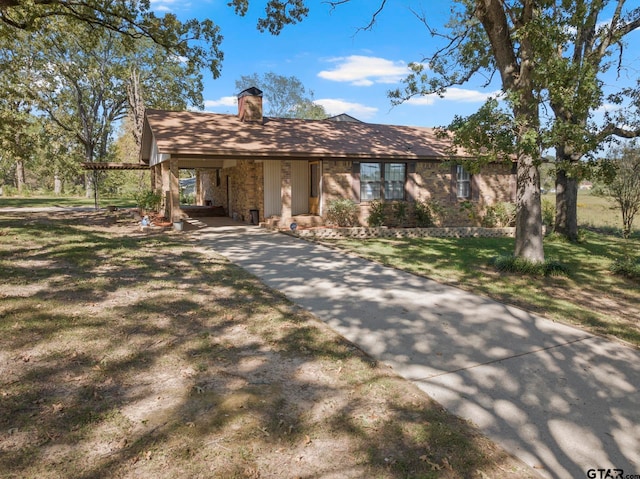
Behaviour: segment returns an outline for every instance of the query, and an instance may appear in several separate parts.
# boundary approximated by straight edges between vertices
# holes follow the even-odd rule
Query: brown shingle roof
[[[146,119],[157,143],[159,153],[186,155],[203,155],[228,158],[249,157],[333,158],[422,159],[446,159],[450,157],[448,150],[450,142],[435,135],[437,130],[429,128],[386,125],[351,122],[337,122],[325,120],[311,120],[267,118],[260,124],[242,122],[234,115],[194,112],[176,112],[157,110],[147,110]],[[143,159],[148,160],[150,152],[148,146],[143,153]],[[145,135],[150,133],[145,127]]]

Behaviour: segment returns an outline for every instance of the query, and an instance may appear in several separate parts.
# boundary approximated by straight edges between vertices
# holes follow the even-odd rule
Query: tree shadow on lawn
[[[43,233],[36,222],[23,226],[31,232],[20,239],[1,238],[0,265],[12,273],[0,279],[3,301],[0,307],[1,354],[0,469],[9,477],[305,477],[481,477],[495,474],[525,477],[531,472],[490,443],[469,424],[450,415],[418,390],[322,324],[219,256],[199,253],[192,245],[160,237],[121,238],[69,225],[61,217],[53,235]],[[21,244],[27,236],[34,244]]]
[[[513,273],[500,273],[488,264],[490,259],[500,255],[512,253],[513,238],[482,238],[454,239],[438,238],[401,240],[381,239],[358,242],[344,241],[348,248],[365,257],[385,265],[399,268],[412,273],[483,294],[499,301],[514,305],[551,318],[586,327],[594,333],[624,340],[636,345],[640,344],[640,316],[636,305],[639,299],[637,285],[627,278],[614,275],[608,269],[615,258],[623,254],[626,247],[619,238],[613,242],[590,233],[583,243],[574,243],[556,240],[545,241],[546,257],[559,261],[568,268],[569,276],[549,277],[525,276]]]
[[[232,235],[213,229],[202,240],[316,315],[341,334],[425,389],[448,408],[474,421],[530,464],[543,468],[548,477],[577,477],[591,467],[620,467],[631,470],[637,456],[638,432],[635,425],[639,402],[634,394],[639,362],[637,350],[549,321],[525,311],[369,261],[284,235],[240,231]]]

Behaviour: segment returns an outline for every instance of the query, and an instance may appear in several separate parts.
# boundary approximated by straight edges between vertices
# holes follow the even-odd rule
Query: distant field
[[[578,224],[582,227],[605,228],[609,229],[612,228],[620,229],[622,225],[622,220],[620,211],[610,198],[607,198],[593,195],[587,191],[580,191],[578,195]],[[555,204],[555,194],[544,194],[542,200],[547,200]],[[637,228],[637,220],[636,221],[636,230]]]

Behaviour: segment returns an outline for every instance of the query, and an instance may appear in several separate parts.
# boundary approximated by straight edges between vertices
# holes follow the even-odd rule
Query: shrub
[[[407,203],[403,201],[398,201],[400,202],[393,203],[392,208],[393,217],[395,221],[397,226],[402,227],[404,226],[406,221],[408,217],[408,207]]]
[[[542,199],[542,218],[543,224],[549,227],[553,227],[555,223],[555,205],[551,201],[547,199]]]
[[[533,261],[509,255],[502,255],[492,259],[490,262],[498,271],[516,273],[533,276],[567,276],[569,272],[568,268],[557,260],[547,260],[540,262]]]
[[[194,205],[196,201],[195,196],[195,194],[185,194],[182,190],[180,193],[180,202],[181,204],[190,205]]]
[[[158,191],[148,190],[138,192],[134,197],[137,205],[141,209],[147,211],[158,211],[161,203],[162,197],[161,193]]]
[[[326,213],[327,222],[341,227],[352,226],[358,223],[358,207],[356,203],[347,199],[337,199],[328,202]]]
[[[481,224],[483,227],[492,228],[498,228],[512,226],[515,224],[515,205],[504,202],[500,202],[488,207],[482,219]]]
[[[479,214],[477,206],[472,201],[466,200],[459,203],[459,209],[461,213],[467,216],[469,220],[476,224],[477,224],[480,215]]]
[[[385,206],[383,202],[379,200],[373,200],[370,204],[369,216],[367,222],[370,227],[378,227],[383,226],[386,220]]]
[[[611,267],[611,271],[615,274],[621,276],[626,277],[635,281],[640,281],[640,257],[635,259],[629,256],[625,256],[624,258],[617,260],[613,263]]]
[[[414,208],[414,214],[417,227],[431,227],[439,225],[441,223],[443,212],[443,208],[435,201],[421,200],[423,201],[416,201]]]

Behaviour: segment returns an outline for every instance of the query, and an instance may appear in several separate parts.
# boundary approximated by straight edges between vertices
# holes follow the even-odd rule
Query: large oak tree
[[[158,16],[151,10],[150,0],[0,0],[0,23],[7,28],[28,31],[38,31],[44,28],[52,19],[63,18],[73,23],[89,25],[93,27],[118,33],[132,41],[142,38],[150,39],[162,47],[170,54],[184,58],[196,69],[208,68],[214,76],[218,77],[222,54],[219,48],[222,38],[217,27],[210,19],[181,21],[173,14]]]

